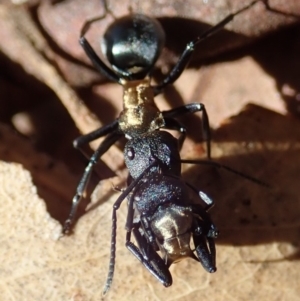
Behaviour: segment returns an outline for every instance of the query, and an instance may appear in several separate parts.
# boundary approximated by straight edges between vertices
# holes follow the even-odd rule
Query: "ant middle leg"
[[[99,160],[102,155],[118,140],[119,140],[122,135],[116,132],[112,132],[107,136],[94,153],[90,159],[88,164],[81,179],[80,179],[79,183],[77,187],[75,196],[73,197],[71,210],[67,220],[65,222],[63,228],[63,234],[68,234],[69,233],[75,218],[76,213],[80,202],[83,196],[90,178],[92,172],[95,165]],[[81,137],[89,137],[88,135]]]
[[[127,232],[126,239],[126,246],[129,251],[139,260],[150,273],[166,287],[170,286],[172,283],[172,277],[170,272],[167,266],[162,259],[154,249],[152,245],[148,243],[144,236],[139,232],[139,229],[133,228],[132,231],[139,247],[139,248],[131,242],[131,232]]]
[[[204,140],[206,141],[207,151],[207,156],[209,160],[211,157],[211,137],[208,114],[203,103],[191,103],[177,108],[162,112],[163,116],[169,123],[170,125],[170,119],[176,118],[188,113],[193,113],[197,112],[202,111],[202,129]],[[182,139],[184,140],[185,136]]]

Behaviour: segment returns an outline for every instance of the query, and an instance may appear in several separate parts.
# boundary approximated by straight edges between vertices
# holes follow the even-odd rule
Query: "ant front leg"
[[[202,129],[205,142],[206,140],[207,152],[207,156],[209,160],[211,157],[211,137],[208,114],[203,103],[192,103],[177,108],[162,112],[164,119],[165,117],[166,123],[166,127],[169,128],[168,125],[173,118],[179,117],[185,114],[189,113],[193,113],[197,112],[202,111]]]
[[[165,124],[164,128],[171,130],[179,131],[180,135],[178,139],[178,143],[179,149],[180,151],[182,148],[183,142],[185,141],[186,135],[186,130],[185,126],[178,121],[172,118],[164,117]]]
[[[140,249],[131,242],[131,231],[127,232],[126,239],[126,246],[130,251],[144,266],[154,277],[166,287],[172,285],[172,277],[170,272],[168,268],[161,257],[157,253],[154,249],[152,245],[148,243],[144,236],[141,234],[137,228],[133,228],[132,231],[134,235],[138,245],[139,245]]]
[[[131,182],[129,186],[125,189],[115,202],[113,206],[112,219],[111,245],[110,254],[109,268],[107,277],[105,285],[103,291],[103,296],[107,293],[111,286],[113,279],[115,266],[116,252],[116,242],[117,220],[117,211],[120,207],[125,198],[129,196],[132,190],[136,188],[139,182],[148,172],[153,166],[155,164],[151,164],[148,168],[145,169],[144,173],[143,173]],[[133,209],[133,203],[134,199],[130,196],[128,206],[128,212],[126,226],[127,233],[131,232],[133,228],[133,218],[134,214]],[[126,241],[130,241],[130,234],[127,234],[127,238]],[[134,250],[135,249],[136,247],[132,249]]]
[[[126,238],[126,246],[128,249],[144,266],[154,277],[166,287],[170,286],[172,283],[172,277],[167,266],[162,258],[156,253],[157,246],[154,242],[154,237],[151,238],[152,243],[150,243],[148,239],[144,236],[147,235],[144,229],[141,228],[141,222],[134,223],[134,210],[133,206],[134,200],[134,196],[129,197],[128,208],[128,212],[125,227],[127,231]],[[139,248],[131,242],[131,235],[132,231]],[[138,186],[135,186],[135,189],[138,189]],[[143,233],[141,235],[140,229]],[[133,181],[130,186],[132,185]]]
[[[72,203],[72,207],[68,218],[65,222],[63,228],[63,233],[67,234],[69,233],[75,218],[76,213],[80,202],[86,189],[89,179],[93,170],[94,165],[98,162],[100,158],[116,141],[120,139],[121,135],[115,131],[114,131],[105,138],[98,148],[91,157],[82,177],[77,187],[75,196],[73,198]],[[87,135],[82,137],[89,137]]]
[[[212,273],[216,271],[216,252],[214,239],[218,237],[219,232],[214,224],[211,220],[207,212],[199,205],[192,205],[192,212],[201,218],[195,217],[194,224],[193,238],[196,252],[198,258],[203,267],[207,272]]]
[[[208,237],[206,237],[202,234],[193,233],[193,237],[195,248],[196,253],[200,263],[201,263],[203,267],[207,272],[212,273],[216,272],[216,252],[214,238]]]

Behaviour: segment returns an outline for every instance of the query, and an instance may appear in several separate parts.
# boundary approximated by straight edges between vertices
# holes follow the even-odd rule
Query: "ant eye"
[[[133,148],[131,147],[130,146],[127,152],[128,159],[133,160],[135,156],[135,153]]]

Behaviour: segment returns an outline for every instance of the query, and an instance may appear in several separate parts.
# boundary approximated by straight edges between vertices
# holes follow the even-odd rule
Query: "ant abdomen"
[[[108,27],[103,37],[101,44],[102,52],[106,56],[112,67],[115,71],[126,79],[133,80],[143,79],[149,72],[152,69],[164,46],[165,38],[165,34],[163,29],[157,20],[141,14],[131,14],[122,18],[118,19]]]

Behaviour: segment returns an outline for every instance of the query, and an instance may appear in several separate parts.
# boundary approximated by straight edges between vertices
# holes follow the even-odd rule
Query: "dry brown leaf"
[[[266,181],[271,185],[271,189],[258,186],[226,171],[219,173],[207,167],[190,168],[183,174],[186,178],[214,198],[217,206],[212,210],[212,216],[221,233],[217,243],[217,263],[218,271],[214,274],[207,274],[198,263],[191,260],[185,260],[171,267],[171,271],[174,278],[173,285],[167,289],[157,282],[130,253],[124,246],[125,238],[124,224],[127,210],[125,203],[118,212],[118,225],[116,271],[113,285],[105,300],[270,300],[298,300],[300,295],[299,282],[299,221],[300,203],[298,193],[298,185],[300,174],[299,149],[300,133],[299,120],[294,120],[255,106],[249,106],[244,112],[229,121],[220,130],[220,137],[225,137],[228,130],[236,139],[236,143],[218,139],[213,148],[214,152],[222,152],[222,162],[234,167]],[[1,232],[2,242],[0,247],[2,279],[1,300],[101,300],[101,294],[108,267],[112,204],[118,194],[112,192],[112,185],[118,185],[118,179],[110,179],[102,182],[93,195],[94,206],[77,223],[73,235],[59,238],[61,226],[49,216],[42,200],[37,196],[28,173],[17,164],[1,163]],[[252,127],[251,133],[241,135],[243,127]],[[190,155],[195,156],[200,146],[195,145]]]
[[[38,30],[28,11],[23,7],[12,10],[4,5],[0,5],[0,22],[6,30],[1,37],[3,40],[7,38],[7,42],[3,44],[3,51],[7,54],[8,58],[17,63],[21,64],[25,71],[42,81],[47,86],[56,94],[69,113],[72,117],[77,127],[83,132],[89,132],[102,125],[96,117],[83,103],[79,96],[65,80],[55,66],[49,62],[55,60],[53,51],[50,48],[46,40]],[[122,158],[120,150],[113,145],[111,149],[113,152],[111,155],[112,159],[108,159],[108,162],[114,162],[110,169],[118,171],[122,165]],[[104,155],[104,157],[109,154]]]
[[[211,196],[217,203],[211,214],[221,233],[217,243],[217,273],[208,275],[197,262],[186,260],[170,268],[175,281],[172,287],[166,289],[151,276],[124,246],[125,236],[124,224],[127,210],[125,203],[118,213],[118,245],[115,280],[106,300],[272,300],[299,300],[299,226],[300,205],[298,187],[300,175],[299,148],[299,120],[263,109],[261,105],[284,115],[288,111],[299,115],[299,29],[295,28],[261,42],[255,49],[248,49],[225,62],[221,62],[198,70],[186,70],[174,88],[166,91],[167,103],[160,97],[156,100],[162,109],[196,101],[205,102],[214,129],[213,157],[218,158],[221,162],[267,182],[271,185],[271,189],[266,189],[224,171],[216,171],[209,167],[186,166],[183,174],[185,179]],[[103,181],[93,196],[93,207],[77,222],[73,236],[58,238],[62,227],[47,214],[44,203],[36,194],[28,173],[17,164],[1,163],[0,184],[2,242],[0,252],[2,284],[0,300],[100,300],[108,266],[112,203],[118,194],[113,193],[112,184],[119,185],[119,178]],[[24,110],[24,91],[20,88],[19,98],[10,95],[22,85],[26,86],[26,75],[31,74],[53,89],[83,132],[91,130],[90,114],[76,96],[68,81],[64,80],[50,62],[60,63],[59,54],[50,48],[28,11],[23,8],[12,11],[0,5],[2,50],[14,63],[19,63],[28,74],[15,73],[18,80],[12,81],[10,93],[1,93],[1,117],[11,114],[10,103],[16,112]],[[83,20],[90,15],[88,6],[83,7],[89,12],[82,14],[76,1],[64,1],[63,6],[55,6],[51,12],[45,4],[37,13],[42,24],[52,35],[62,48],[88,62],[77,43],[78,32]],[[46,182],[55,193],[65,185],[68,196],[75,179],[65,171],[49,176],[44,167],[46,161],[35,151],[30,150],[30,157],[25,142],[12,139],[6,140],[1,126],[1,160],[7,160],[7,153],[13,150],[15,157],[9,160],[14,162],[21,157],[26,168],[31,165],[37,170],[32,175],[39,191]],[[94,107],[101,120],[113,120],[115,113],[121,110],[121,89],[117,85],[105,84],[94,88],[91,94],[83,99],[90,103],[91,99],[96,98]],[[183,157],[197,158],[204,155],[203,145],[198,143],[201,123],[197,117],[190,116],[184,121],[189,126],[188,131],[192,138],[184,144]],[[76,78],[78,86],[86,84],[82,64],[76,73],[68,64],[59,67]],[[250,25],[250,30],[258,31],[267,24],[260,19],[273,23],[274,19],[262,17]],[[293,8],[293,12],[297,13],[298,1],[274,1],[270,2],[280,9],[284,3]],[[222,15],[209,11],[214,20],[205,21],[213,25],[224,16],[231,1],[226,1],[226,11],[219,9]],[[55,216],[64,217],[67,204],[61,199],[61,205],[55,205]],[[40,129],[42,121],[48,120],[50,111],[39,111],[40,117],[36,132]],[[165,16],[176,16],[172,8],[167,12],[159,9],[152,15]],[[240,112],[250,100],[261,107],[249,106],[236,117],[223,121],[228,117]],[[27,101],[37,93],[33,85],[28,84],[30,93]],[[234,24],[246,23],[245,14]],[[108,155],[106,164],[114,164],[114,158]],[[74,7],[81,20],[77,19],[69,7]],[[127,3],[123,2],[120,10],[127,12]],[[206,13],[190,9],[191,14]],[[64,12],[71,14],[72,18],[64,18]],[[140,2],[141,9],[150,3]],[[202,57],[202,46],[196,56]],[[259,7],[251,12],[255,13],[261,11]],[[160,0],[161,7],[169,8]],[[53,203],[47,198],[47,207]],[[15,77],[8,73],[7,80]],[[218,6],[217,1],[208,5]],[[188,14],[189,19],[198,18]],[[43,101],[41,97],[34,106]],[[97,119],[93,126],[100,124]],[[54,138],[52,144],[58,144]]]
[[[125,0],[121,3],[117,0],[107,0],[109,7],[116,17],[128,14],[129,10],[158,18],[167,32],[167,45],[170,51],[178,56],[188,41],[207,29],[209,25],[215,25],[231,13],[252,2],[248,0],[228,0],[208,1],[188,0],[184,1],[158,0],[141,1],[133,0]],[[195,53],[194,58],[201,59],[213,56],[248,43],[253,39],[300,21],[299,19],[290,17],[289,14],[300,16],[300,3],[295,0],[269,0],[269,5],[283,14],[267,11],[262,3],[258,3],[252,8],[240,15],[225,27],[231,31],[222,33],[211,43],[201,43],[201,50]],[[84,21],[103,14],[104,9],[101,1],[91,0],[83,5],[81,0],[63,1],[56,5],[52,5],[47,1],[42,1],[37,13],[41,23],[49,36],[67,53],[87,62],[86,57],[79,47],[77,42],[80,30]],[[97,51],[100,51],[99,41],[105,28],[112,22],[112,18],[108,17],[94,25],[88,36]],[[164,58],[170,63],[174,64],[177,58],[173,55],[169,55]]]

